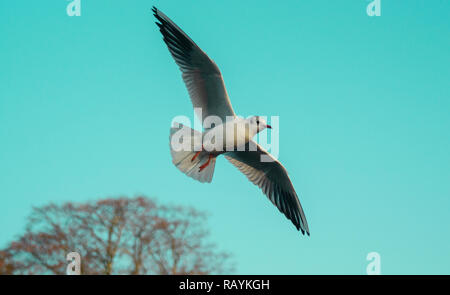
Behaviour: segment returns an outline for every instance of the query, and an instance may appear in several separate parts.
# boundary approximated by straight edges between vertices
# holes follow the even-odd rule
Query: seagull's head
[[[256,130],[256,134],[257,133],[267,128],[271,129],[272,127],[266,123],[266,122],[262,117],[258,116],[254,116],[249,119],[250,125],[252,127]]]

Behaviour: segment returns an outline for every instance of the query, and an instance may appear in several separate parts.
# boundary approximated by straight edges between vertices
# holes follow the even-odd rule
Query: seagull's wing
[[[235,116],[224,83],[220,70],[214,62],[173,22],[168,17],[155,7],[152,10],[158,22],[155,23],[158,25],[170,52],[182,73],[182,77],[188,90],[194,108],[202,108],[202,116],[197,115],[202,122],[208,116],[214,115],[220,117],[224,123],[227,116]]]
[[[304,235],[305,231],[309,236],[309,230],[306,218],[303,210],[286,170],[279,161],[274,158],[258,144],[251,140],[247,145],[245,151],[236,151],[224,153],[226,158],[243,173],[244,173],[251,182],[260,187],[270,200],[296,227],[298,231],[299,229]],[[271,159],[271,161],[261,161],[261,156]]]

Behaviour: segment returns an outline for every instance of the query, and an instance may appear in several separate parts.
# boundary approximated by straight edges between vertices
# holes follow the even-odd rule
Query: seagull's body
[[[247,119],[236,117],[231,120],[227,121],[204,132],[203,139],[204,137],[204,142],[203,146],[206,151],[216,152],[217,154],[221,154],[230,149],[237,150],[243,149],[248,142],[260,131],[255,124],[252,124],[251,119]],[[217,139],[214,143],[208,139]]]
[[[309,229],[304,212],[285,168],[273,157],[252,139],[259,132],[267,128],[271,128],[263,119],[257,116],[246,119],[237,117],[231,105],[219,68],[178,26],[159,10],[153,7],[154,16],[159,21],[158,25],[170,52],[180,69],[194,108],[202,111],[197,113],[202,123],[213,115],[223,123],[207,129],[203,133],[189,128],[180,124],[172,127],[170,136],[172,161],[178,169],[187,175],[201,182],[211,182],[217,157],[222,154],[248,178],[251,182],[260,187],[274,205],[304,234],[306,232],[309,236]],[[184,131],[189,137],[188,149],[179,149],[173,148],[179,139],[178,135]],[[262,156],[271,161],[262,161]],[[229,133],[230,129],[238,131]]]

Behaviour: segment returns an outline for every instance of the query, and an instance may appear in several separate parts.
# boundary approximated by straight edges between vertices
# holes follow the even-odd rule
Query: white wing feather
[[[214,62],[173,22],[164,14],[154,7],[153,9],[154,15],[160,23],[156,22],[157,26],[158,25],[170,52],[182,73],[182,77],[187,88],[194,108],[202,108],[202,116],[197,115],[202,122],[208,116],[214,115],[220,117],[222,122],[226,122],[226,116],[235,116],[224,83],[220,70]]]

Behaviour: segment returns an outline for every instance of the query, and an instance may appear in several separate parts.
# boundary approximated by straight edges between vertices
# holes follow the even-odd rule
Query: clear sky
[[[234,0],[152,1],[82,0],[81,17],[69,17],[66,13],[67,0],[20,1],[0,1],[0,246],[4,246],[23,230],[24,222],[32,207],[50,202],[83,201],[105,197],[144,194],[168,203],[191,205],[211,213],[208,226],[220,248],[232,252],[240,274],[365,274],[367,253],[375,251],[381,255],[381,269],[383,274],[450,274],[450,86],[450,2],[442,0],[382,0],[381,17],[369,17],[366,13],[367,0],[341,1],[296,0],[290,1],[240,1]],[[171,119],[179,115],[193,116],[193,111],[178,69],[163,42],[150,11],[153,4],[174,20],[220,67],[235,111],[242,116],[257,114],[280,117],[280,160],[288,170],[306,213],[311,231],[311,237],[302,236],[247,178],[223,158],[218,160],[212,184],[202,184],[183,175],[171,163],[168,139]]]

